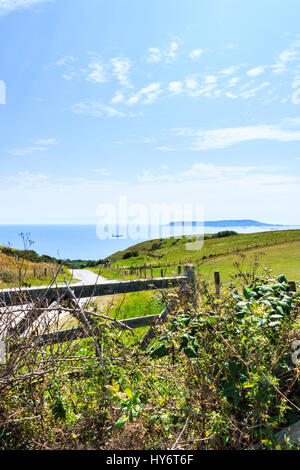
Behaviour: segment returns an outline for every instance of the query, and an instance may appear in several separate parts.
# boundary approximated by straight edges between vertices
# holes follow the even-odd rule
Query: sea
[[[108,257],[114,253],[125,249],[140,242],[157,238],[162,238],[170,236],[195,235],[193,227],[172,227],[172,234],[171,228],[166,226],[148,227],[141,227],[138,231],[136,227],[119,227],[116,233],[112,233],[96,225],[0,225],[0,246],[9,246],[19,249],[24,249],[24,240],[27,240],[26,248],[34,250],[41,255],[45,254],[60,259],[65,259],[99,260]],[[267,231],[300,229],[300,226],[258,226],[236,227],[230,226],[226,227],[222,225],[221,227],[206,227],[202,229],[197,228],[197,234],[201,233],[215,233],[226,230],[231,230],[241,233],[251,233]]]

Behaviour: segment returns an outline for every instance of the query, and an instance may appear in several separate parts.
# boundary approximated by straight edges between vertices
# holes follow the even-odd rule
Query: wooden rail
[[[77,299],[98,297],[103,296],[121,294],[159,289],[166,289],[183,286],[190,279],[186,276],[179,276],[175,277],[167,277],[163,278],[121,281],[102,284],[84,285],[78,285],[70,286],[74,294]],[[70,298],[68,288],[61,286],[48,288],[42,287],[18,289],[14,290],[4,290],[0,291],[0,306],[14,306],[26,303],[31,303],[40,300],[46,300],[49,302]]]
[[[33,342],[36,346],[40,346],[54,344],[58,344],[76,340],[77,339],[82,339],[91,337],[92,335],[88,330],[82,327],[77,328],[69,329],[59,331],[44,335],[41,335],[33,338]],[[132,329],[150,326],[154,325],[162,316],[158,314],[156,315],[152,315],[141,317],[132,318],[124,320],[118,322]],[[96,327],[93,331],[93,334],[97,335],[101,330],[101,326],[98,331]],[[117,324],[114,326],[117,328]]]
[[[29,313],[16,325],[16,330],[20,335],[24,335],[26,331],[42,314],[42,310],[39,308],[44,301],[48,301],[48,305],[54,302],[60,302],[65,299],[89,299],[95,297],[145,291],[159,289],[157,290],[181,287],[185,290],[191,303],[196,307],[195,272],[195,267],[187,264],[184,268],[184,275],[182,276],[148,279],[111,282],[103,284],[87,285],[77,285],[66,287],[47,287],[30,288],[15,290],[4,290],[0,291],[0,307],[10,307],[28,304]],[[82,327],[59,331],[48,334],[36,336],[31,339],[35,346],[39,346],[62,343],[90,337],[98,334],[98,327],[89,330],[85,325]],[[165,321],[167,313],[167,306],[161,314],[128,319],[113,323],[115,327],[128,327],[132,329],[143,327],[152,326],[141,342],[143,350],[154,335],[153,324]],[[0,347],[5,350],[5,341],[0,341]],[[0,363],[4,363],[0,357]],[[33,304],[32,308],[29,304]],[[78,318],[74,313],[74,317]]]

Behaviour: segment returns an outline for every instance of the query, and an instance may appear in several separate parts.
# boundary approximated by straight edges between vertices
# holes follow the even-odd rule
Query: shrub
[[[139,252],[137,251],[130,251],[126,252],[123,256],[124,261],[125,260],[131,258],[131,257],[135,257],[139,256]]]

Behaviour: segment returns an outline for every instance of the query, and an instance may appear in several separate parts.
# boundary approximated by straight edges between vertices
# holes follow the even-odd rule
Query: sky
[[[154,204],[201,204],[206,220],[231,219],[253,219],[271,223],[300,225],[300,173],[300,0],[150,0],[0,0],[0,224],[97,223],[100,204],[117,204],[121,197],[130,205],[139,204],[148,207]]]

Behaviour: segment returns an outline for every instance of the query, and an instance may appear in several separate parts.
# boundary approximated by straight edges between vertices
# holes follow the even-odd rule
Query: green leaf
[[[280,283],[286,283],[288,282],[286,277],[285,275],[281,275],[277,277],[277,281]]]
[[[156,415],[154,416],[149,419],[149,423],[152,424],[158,420],[159,418],[160,417]]]
[[[195,358],[197,357],[197,353],[194,348],[193,346],[189,345],[188,347],[184,349],[184,351],[186,355],[187,356],[191,358]]]
[[[115,423],[115,425],[117,429],[121,429],[126,423],[128,421],[128,417],[124,415]]]
[[[160,358],[166,356],[168,353],[166,346],[164,344],[160,344],[162,345],[157,346],[151,354],[152,357],[155,357]]]
[[[247,299],[251,299],[254,295],[253,291],[249,290],[251,289],[245,288],[243,290],[244,297]]]
[[[130,399],[133,399],[133,395],[131,389],[127,388],[126,390],[125,388],[125,392]]]

